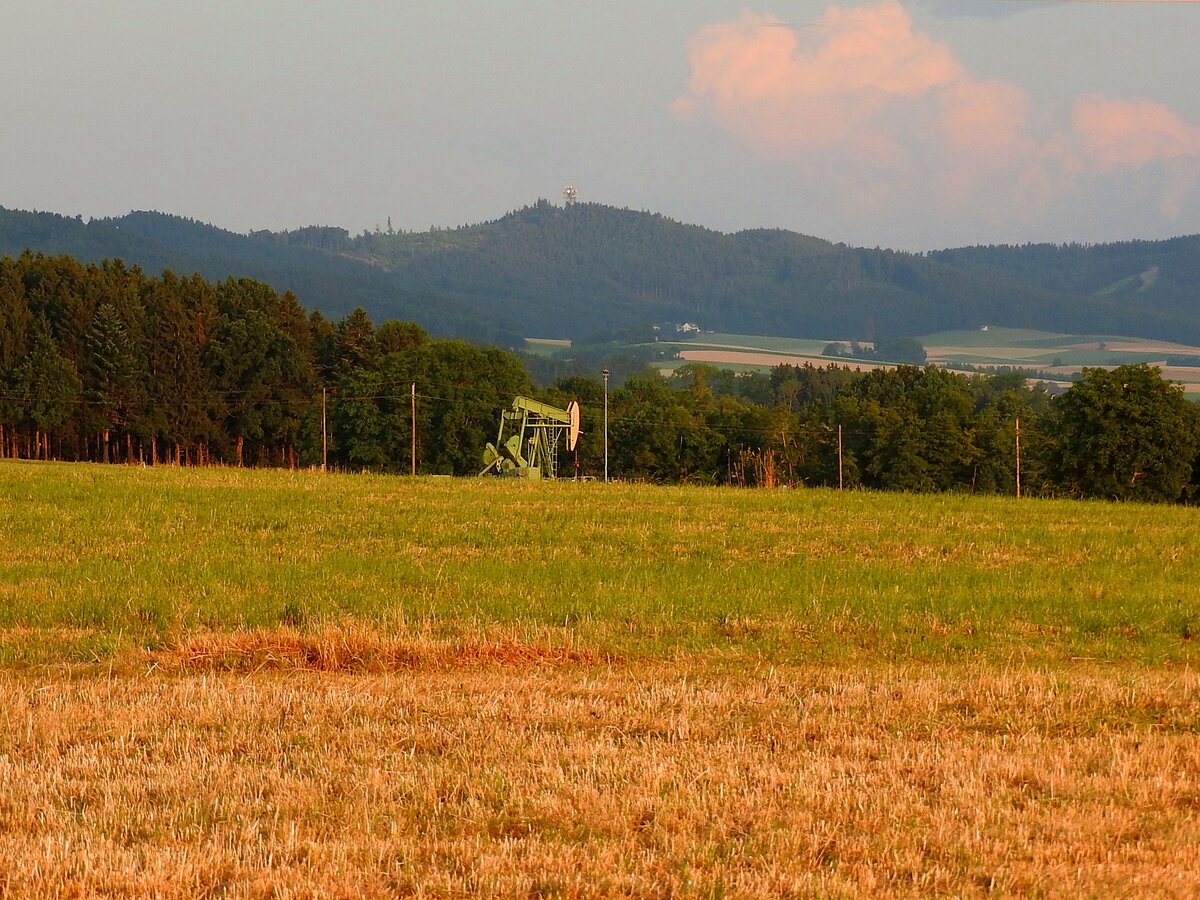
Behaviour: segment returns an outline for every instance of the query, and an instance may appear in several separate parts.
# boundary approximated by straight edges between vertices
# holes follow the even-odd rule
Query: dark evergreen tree
[[[129,439],[144,427],[147,408],[147,374],[145,368],[145,349],[136,330],[130,326],[111,302],[105,301],[98,305],[85,337],[85,347],[87,419],[92,433],[97,434],[100,442],[100,461],[110,462],[110,453],[119,452],[120,437]]]
[[[206,358],[206,349],[218,318],[216,294],[212,286],[197,275],[181,280],[168,270],[159,282],[150,287],[147,295],[150,341],[149,355],[150,387],[154,417],[150,456],[153,463],[163,454],[177,462],[188,456],[201,460],[208,457],[211,447],[223,443],[221,430],[224,408],[215,377]]]
[[[29,355],[16,372],[16,387],[24,419],[17,424],[26,426],[33,437],[33,444],[26,456],[47,459],[56,457],[53,441],[61,441],[64,426],[75,412],[82,395],[82,382],[73,364],[60,354],[45,324],[39,321],[34,327],[30,342]]]

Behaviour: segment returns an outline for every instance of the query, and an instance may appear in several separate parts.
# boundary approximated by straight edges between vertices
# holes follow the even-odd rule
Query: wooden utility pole
[[[610,370],[606,368],[602,370],[602,374],[604,385],[604,479],[605,483],[609,483],[609,447],[608,440],[609,418],[609,408],[608,387],[610,374]]]
[[[843,426],[839,423],[838,430],[838,455],[839,477],[839,490],[844,489],[843,464]]]
[[[416,416],[416,404],[415,381],[411,386],[411,475],[416,476],[416,448],[417,444],[416,435],[417,431]]]
[[[1015,439],[1016,461],[1016,497],[1019,499],[1022,495],[1021,472],[1021,454],[1020,431],[1020,420],[1018,415],[1015,420]]]
[[[327,392],[324,386],[322,388],[322,472],[327,471]]]

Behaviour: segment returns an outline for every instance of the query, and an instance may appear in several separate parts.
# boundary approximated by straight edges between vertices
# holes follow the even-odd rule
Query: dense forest
[[[419,325],[391,320],[377,325],[360,309],[335,321],[302,308],[295,295],[246,278],[213,282],[166,271],[158,278],[117,261],[90,264],[28,252],[0,259],[0,456],[118,463],[314,466],[322,462],[346,470],[409,472],[414,434],[419,472],[466,475],[480,471],[482,449],[495,435],[502,409],[523,393],[563,407],[577,399],[586,409],[578,471],[594,477],[603,472],[603,385],[598,377],[570,376],[537,390],[519,358],[498,348],[430,338]],[[649,369],[612,383],[609,399],[609,467],[619,478],[752,485],[820,485],[915,491],[1017,492],[1019,459],[1026,493],[1190,502],[1199,496],[1200,412],[1150,366],[1085,371],[1086,377],[1055,401],[1017,374],[964,377],[937,368],[910,366],[861,373],[838,367],[778,367],[768,374],[744,376],[693,364],[666,378]]]
[[[121,218],[85,220],[52,214],[0,209],[0,255],[16,256],[28,249],[48,255],[68,255],[86,263],[100,263],[110,258],[149,272],[197,273],[212,281],[246,277],[265,282],[279,291],[293,293],[309,307],[330,318],[339,318],[361,307],[377,318],[418,321],[431,333],[516,347],[523,335],[503,327],[501,314],[430,292],[407,287],[380,266],[336,253],[282,243],[266,233],[240,235],[187,219],[155,213],[131,213]]]
[[[518,359],[495,349],[481,349],[457,340],[431,341],[417,325],[388,322],[377,328],[360,310],[333,324],[318,312],[306,313],[293,295],[246,278],[211,283],[197,275],[181,278],[166,270],[158,279],[114,261],[86,265],[72,259],[27,253],[0,261],[0,456],[96,461],[308,465],[320,462],[322,391],[335,399],[325,410],[334,422],[333,462],[356,466],[381,465],[378,449],[366,444],[397,439],[367,413],[414,383],[439,400],[422,404],[419,425],[427,471],[466,471],[493,428],[498,408],[532,386]]]
[[[0,252],[16,256],[26,248],[92,262],[114,257],[148,271],[198,272],[213,281],[244,276],[267,282],[333,319],[362,307],[374,320],[414,320],[434,336],[461,337],[515,348],[525,336],[570,338],[585,344],[654,323],[692,321],[709,330],[863,342],[992,324],[1073,333],[1114,334],[1200,343],[1200,237],[1091,246],[978,247],[919,254],[851,247],[785,231],[761,229],[726,235],[659,215],[581,202],[562,208],[543,200],[488,223],[422,232],[370,231],[354,236],[342,228],[317,226],[277,233],[261,231],[242,236],[183,218],[146,212],[95,221],[0,209]]]

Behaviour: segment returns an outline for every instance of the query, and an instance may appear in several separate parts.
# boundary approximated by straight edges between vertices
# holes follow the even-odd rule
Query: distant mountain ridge
[[[658,322],[691,321],[714,331],[864,340],[996,324],[1076,333],[1117,334],[1200,343],[1200,236],[1114,244],[969,247],[921,254],[851,247],[783,230],[759,229],[726,235],[657,214],[583,203],[560,208],[543,200],[493,221],[453,229],[352,235],[343,228],[316,226],[293,231],[238,234],[178,216],[146,212],[88,222],[48,213],[0,210],[0,254],[15,255],[26,249],[94,261],[115,256],[156,274],[165,268],[212,278],[251,276],[297,294],[302,304],[336,318],[361,305],[376,321],[394,318],[417,321],[432,332],[513,345],[524,336],[593,338]]]

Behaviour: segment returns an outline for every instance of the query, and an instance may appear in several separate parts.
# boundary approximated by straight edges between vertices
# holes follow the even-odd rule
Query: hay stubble
[[[768,667],[731,676],[693,667],[645,662],[631,665],[527,667],[489,664],[379,674],[195,671],[114,678],[3,677],[0,687],[0,882],[16,895],[123,893],[268,895],[667,894],[774,896],[785,894],[1147,893],[1189,895],[1200,889],[1200,679],[1193,673],[1000,671],[990,666]]]

